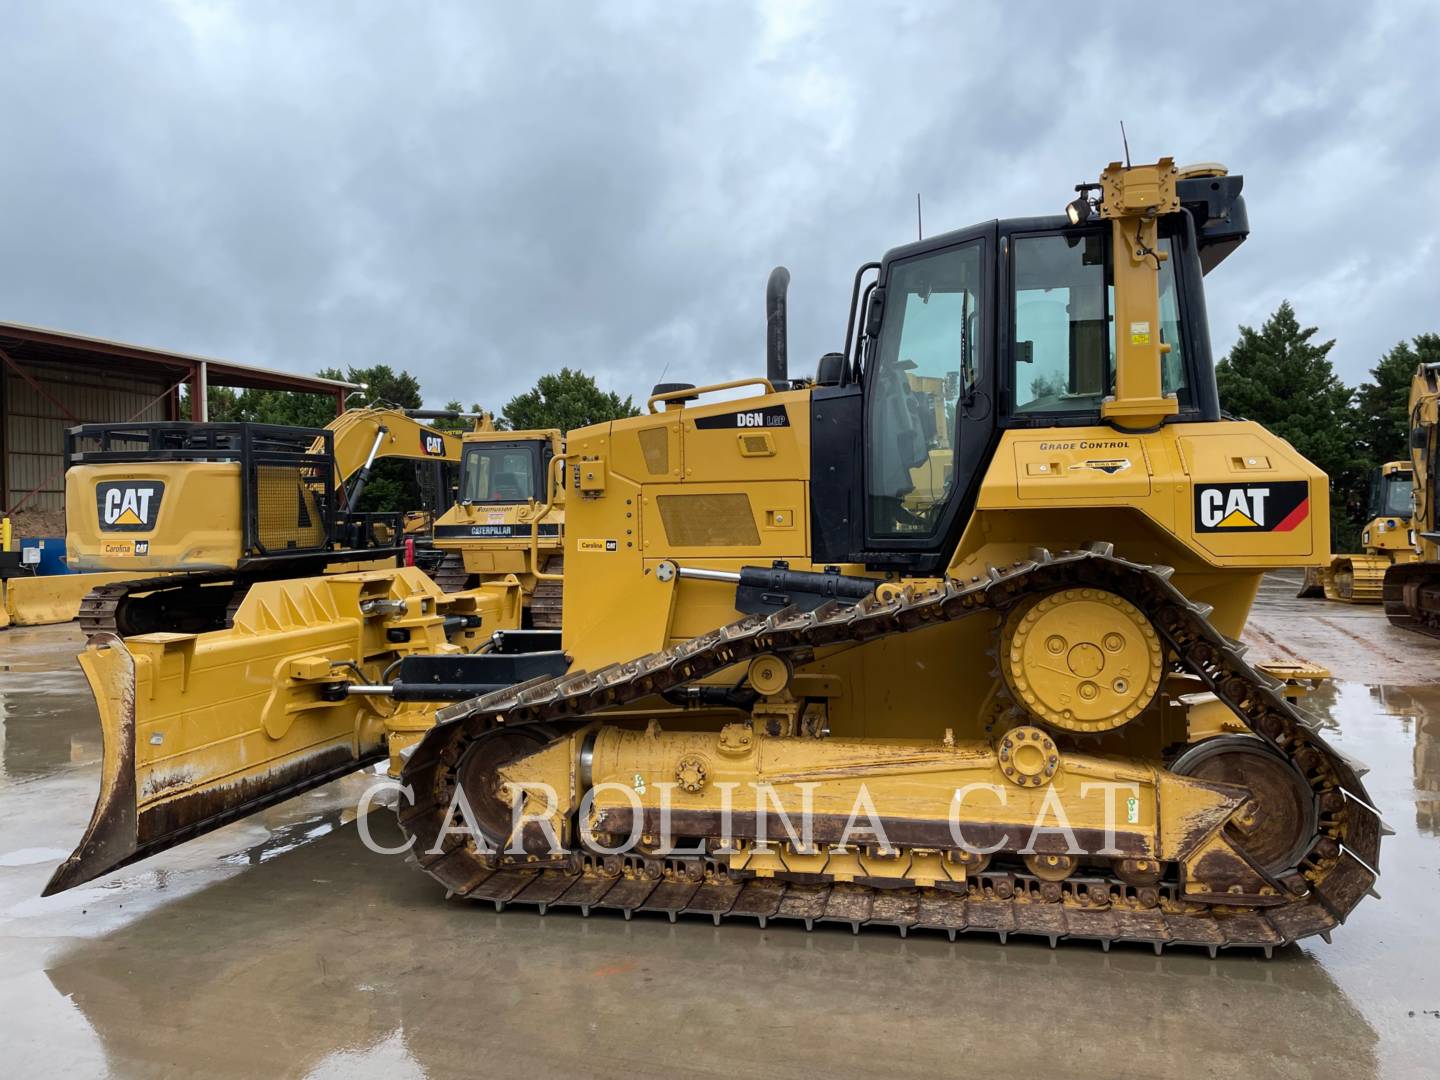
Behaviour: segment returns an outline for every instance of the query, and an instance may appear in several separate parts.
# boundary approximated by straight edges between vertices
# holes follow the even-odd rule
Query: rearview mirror
[[[1034,362],[1034,342],[1031,340],[1025,340],[1015,342],[1015,358],[1016,362],[1025,363],[1030,364]]]

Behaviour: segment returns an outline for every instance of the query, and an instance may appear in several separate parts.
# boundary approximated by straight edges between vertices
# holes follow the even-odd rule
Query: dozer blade
[[[103,749],[100,792],[84,836],[70,856],[55,870],[42,895],[50,895],[91,879],[136,857],[138,841],[134,775],[135,673],[133,659],[117,639],[103,634],[102,639],[78,657],[98,705],[103,737]]]
[[[403,626],[407,641],[430,650],[448,649],[437,602],[446,599],[420,570],[402,569],[258,583],[246,596],[230,629],[200,634],[148,634],[123,640],[110,634],[95,635],[79,658],[97,703],[104,742],[100,792],[84,837],[48,883],[45,894],[59,892],[232,822],[385,758],[392,708],[381,700],[345,695],[344,684],[356,678],[375,679],[395,657],[386,644],[385,626]]]
[[[1296,594],[1296,598],[1324,598],[1326,594],[1323,578],[1328,572],[1328,568],[1311,566],[1305,568],[1302,584]]]
[[[351,724],[326,724],[321,741],[294,752],[272,756],[258,768],[245,767],[247,733],[216,729],[201,753],[182,752],[169,764],[158,755],[137,754],[137,734],[142,733],[147,749],[164,746],[165,717],[148,722],[137,716],[137,700],[144,704],[142,692],[137,690],[136,659],[117,636],[100,634],[79,658],[98,705],[103,737],[103,749],[100,790],[88,826],[78,846],[53,874],[42,895],[58,893],[235,821],[382,759],[385,751],[378,745],[357,755]]]

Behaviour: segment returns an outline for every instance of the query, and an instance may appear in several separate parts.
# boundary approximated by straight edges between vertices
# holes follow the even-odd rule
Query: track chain
[[[563,595],[564,580],[541,580],[536,583],[530,602],[531,624],[535,629],[560,629],[562,625]],[[544,573],[563,575],[564,554],[552,554],[546,560],[543,567]]]
[[[232,572],[203,572],[173,573],[100,585],[90,590],[82,599],[76,619],[87,638],[101,633],[125,636],[120,626],[122,606],[130,596],[164,589],[177,591],[184,588],[231,580],[234,576]]]
[[[1436,606],[1435,594],[1440,583],[1440,577],[1433,562],[1417,561],[1391,566],[1383,578],[1382,594],[1385,614],[1393,626],[1440,638],[1440,607]]]
[[[1326,937],[1375,885],[1382,825],[1351,762],[1329,746],[1280,693],[1282,684],[1245,664],[1244,647],[1220,634],[1208,621],[1209,608],[1188,601],[1170,582],[1171,570],[1128,562],[1102,544],[1052,557],[1047,551],[965,583],[951,579],[934,591],[907,590],[886,601],[873,595],[853,607],[830,603],[805,614],[792,610],[747,617],[658,653],[599,670],[539,679],[440,710],[437,725],[416,745],[401,778],[414,791],[414,804],[401,809],[400,820],[422,867],[455,895],[504,904],[597,908],[699,915],[826,922],[959,932],[1097,940],[1204,947],[1273,949],[1316,933]],[[1104,589],[1126,597],[1150,618],[1183,671],[1196,676],[1261,738],[1293,762],[1315,790],[1320,824],[1313,846],[1292,873],[1278,876],[1289,887],[1289,900],[1269,908],[1217,907],[1180,899],[1172,884],[1149,893],[1109,876],[1070,878],[1060,890],[1046,889],[1023,873],[986,870],[957,887],[900,888],[868,882],[814,884],[730,874],[721,859],[657,860],[634,856],[603,858],[573,851],[563,867],[536,868],[520,857],[483,855],[453,833],[436,846],[451,801],[458,763],[472,740],[502,724],[577,722],[604,708],[629,704],[728,668],[762,653],[790,653],[860,643],[986,612],[1001,615],[1028,597],[1073,587]]]
[[[447,551],[430,576],[443,592],[448,594],[462,591],[467,587],[469,574],[465,567],[463,555],[457,551]]]

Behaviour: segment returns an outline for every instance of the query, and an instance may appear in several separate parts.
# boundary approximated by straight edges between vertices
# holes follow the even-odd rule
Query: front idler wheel
[[[1220,736],[1198,743],[1183,752],[1170,767],[1172,772],[1197,779],[1245,788],[1251,796],[1226,825],[1236,845],[1257,865],[1273,877],[1291,871],[1314,845],[1318,818],[1315,792],[1295,766],[1257,737],[1237,734]]]

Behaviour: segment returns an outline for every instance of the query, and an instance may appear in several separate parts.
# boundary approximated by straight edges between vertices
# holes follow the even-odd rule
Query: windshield
[[[1412,475],[1407,472],[1396,472],[1385,478],[1382,483],[1382,495],[1378,516],[1384,516],[1408,518],[1411,514]]]
[[[460,500],[469,503],[516,503],[543,497],[537,484],[538,454],[535,444],[510,444],[487,446],[471,446],[466,449],[463,461]]]

